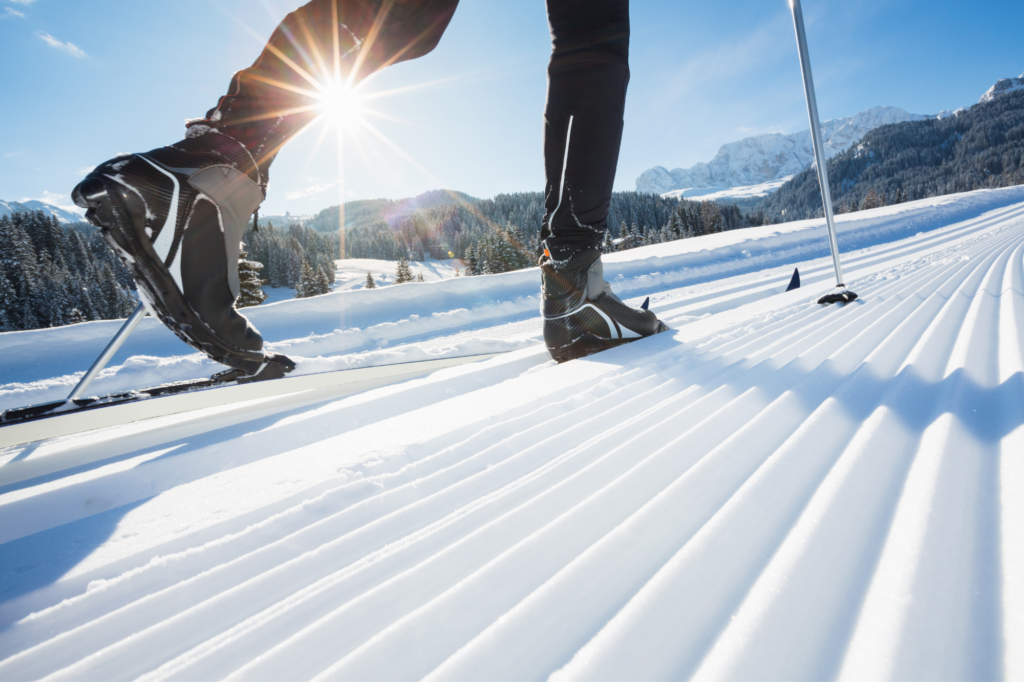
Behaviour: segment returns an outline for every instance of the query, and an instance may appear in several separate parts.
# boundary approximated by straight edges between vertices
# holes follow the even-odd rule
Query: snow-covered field
[[[344,291],[364,288],[366,281],[366,274],[370,273],[378,287],[384,287],[394,283],[397,262],[377,259],[353,259],[337,259],[335,280],[332,287],[333,291]],[[422,262],[410,262],[410,268],[414,278],[421,274],[425,283],[454,278],[456,268],[464,268],[460,261],[450,259],[442,261],[430,259]],[[295,290],[287,287],[271,287],[265,284],[263,289],[267,297],[264,305],[295,299]]]
[[[666,198],[687,198],[693,200],[715,200],[760,198],[774,192],[795,176],[791,175],[778,179],[750,186],[729,187],[691,188],[672,190],[661,195]]]
[[[371,273],[378,286],[386,286],[392,284],[396,275],[396,261],[351,258],[336,261],[336,281],[335,290],[344,290],[360,288],[365,284],[367,272]],[[460,262],[453,260],[440,261],[429,259],[421,262],[409,262],[410,268],[414,278],[421,274],[425,282],[435,282],[455,277],[455,267],[464,267]]]
[[[637,249],[608,257],[608,277],[625,296],[645,297],[675,331],[557,367],[538,345],[536,270],[323,296],[261,307],[252,316],[276,348],[300,358],[301,372],[507,348],[502,357],[339,399],[321,391],[180,415],[0,451],[0,678],[387,679],[681,678],[1012,679],[1024,677],[1024,234],[1024,187],[898,205],[839,217],[847,283],[862,297],[846,307],[814,305],[833,275],[820,220],[760,228]],[[69,328],[0,335],[8,405],[63,392],[117,324],[92,323]],[[200,375],[213,369],[170,343],[149,320],[104,385]],[[805,288],[782,294],[794,266],[799,265]]]

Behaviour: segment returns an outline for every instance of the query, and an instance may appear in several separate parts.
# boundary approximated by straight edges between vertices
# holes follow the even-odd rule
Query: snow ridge
[[[688,169],[677,168],[670,171],[660,166],[647,170],[637,178],[636,191],[662,194],[675,190],[685,190],[693,188],[725,188],[759,185],[797,174],[809,166],[813,160],[813,149],[809,129],[789,135],[776,133],[750,137],[724,145],[709,163],[699,163]],[[882,125],[931,118],[927,116],[909,113],[897,107],[881,106],[868,109],[853,116],[825,121],[822,125],[822,133],[828,159],[835,156],[863,138],[867,132]]]
[[[41,210],[48,216],[56,217],[60,222],[65,223],[84,222],[84,218],[82,215],[69,210],[58,207],[48,203],[36,200],[29,200],[22,202],[0,200],[0,216],[5,216],[10,215],[16,212],[24,212]]]
[[[1000,79],[988,90],[979,98],[979,103],[989,102],[1002,95],[1019,90],[1024,89],[1024,72],[1019,77],[1015,78]]]

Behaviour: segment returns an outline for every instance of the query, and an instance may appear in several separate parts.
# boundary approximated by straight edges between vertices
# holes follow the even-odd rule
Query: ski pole
[[[836,287],[845,289],[840,259],[824,150],[813,82],[800,0],[789,0],[794,23],[804,90],[810,125],[811,135],[817,173],[827,225],[829,241],[836,277]],[[857,298],[856,294],[845,291],[823,296],[817,303],[849,302]]]
[[[66,402],[70,402],[81,397],[98,374],[106,365],[128,337],[146,315],[148,310],[141,303],[123,325],[69,395]]]

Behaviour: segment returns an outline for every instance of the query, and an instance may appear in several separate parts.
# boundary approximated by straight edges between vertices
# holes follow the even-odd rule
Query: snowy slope
[[[336,272],[332,291],[345,291],[364,288],[368,271],[378,287],[388,286],[394,283],[397,262],[377,259],[349,258],[335,261]],[[439,281],[455,277],[455,267],[465,267],[460,261],[449,259],[443,261],[428,259],[422,262],[410,262],[410,268],[414,278],[421,274],[425,282]],[[264,305],[293,300],[296,294],[294,289],[286,287],[272,287],[264,284],[263,291],[267,296]]]
[[[724,145],[709,163],[699,163],[688,169],[677,168],[670,171],[660,166],[644,171],[636,181],[636,191],[662,194],[676,190],[694,188],[718,188],[743,187],[763,184],[797,174],[809,166],[813,160],[813,150],[809,130],[787,135],[776,133],[750,137]],[[897,107],[878,106],[849,117],[829,120],[822,123],[822,133],[827,157],[831,158],[857,142],[869,131],[882,125],[929,118],[928,116],[909,113]]]
[[[489,276],[447,279],[372,290],[342,290],[323,296],[295,301],[291,289],[270,289],[290,299],[245,310],[274,351],[285,353],[299,362],[299,373],[514,349],[538,343],[539,274],[534,269]],[[619,294],[641,300],[650,294],[656,303],[662,291],[776,267],[786,283],[795,263],[828,255],[824,220],[812,220],[748,229],[630,250],[605,257],[606,274]],[[0,410],[64,398],[120,326],[120,321],[98,321],[65,327],[0,334]],[[1024,200],[1024,186],[936,198],[836,217],[843,249],[863,248],[907,237]],[[222,368],[198,354],[153,319],[145,319],[92,387],[98,393],[147,387],[154,384],[209,376]],[[351,282],[365,278],[361,263]]]
[[[663,193],[662,197],[685,198],[699,201],[704,200],[743,199],[764,197],[774,192],[794,176],[790,175],[755,185],[732,187],[709,187],[676,189]]]
[[[830,286],[830,260],[803,238],[821,231],[813,220],[739,238],[733,233],[616,255],[623,290],[656,292],[651,303],[676,331],[558,367],[535,344],[496,359],[337,400],[322,392],[172,417],[0,452],[0,678],[125,679],[412,679],[649,679],[678,678],[1015,679],[1024,672],[1024,438],[1024,188],[1008,188],[879,209],[844,225],[846,278],[862,298],[849,306],[817,307],[813,300]],[[392,315],[401,310],[397,292],[438,309],[470,279],[334,296],[377,295]],[[536,334],[535,317],[519,319],[513,305],[497,325],[460,333],[465,338],[511,339]],[[477,279],[476,286],[517,290],[515,276]],[[793,265],[800,265],[806,287],[782,295]],[[448,328],[439,321],[431,342],[452,343]]]
[[[355,258],[336,260],[336,281],[335,290],[344,290],[360,288],[365,284],[367,272],[371,274],[378,286],[386,286],[392,284],[396,275],[397,262],[377,259]],[[421,262],[414,261],[409,263],[413,276],[422,275],[425,282],[435,282],[455,277],[455,267],[465,267],[461,262],[450,259],[442,261],[429,258]]]

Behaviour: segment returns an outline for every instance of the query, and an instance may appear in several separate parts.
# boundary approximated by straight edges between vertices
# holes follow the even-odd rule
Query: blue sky
[[[0,0],[0,200],[46,199],[66,206],[70,190],[88,169],[120,152],[143,151],[181,139],[183,120],[202,115],[224,91],[232,73],[251,64],[279,20],[296,5],[287,0]],[[369,119],[400,153],[373,137],[347,130],[342,173],[332,130],[324,139],[315,128],[292,142],[275,162],[265,213],[311,212],[345,199],[408,196],[443,187],[486,198],[500,192],[537,191],[543,187],[540,141],[549,42],[543,0],[463,0],[439,48],[424,58],[390,67],[367,90],[380,92],[433,83],[373,101],[373,108],[388,116]],[[794,132],[807,127],[791,19],[785,0],[632,0],[631,84],[616,189],[634,189],[636,176],[653,165],[682,168],[711,158],[722,144],[763,132]],[[938,0],[804,0],[804,7],[822,119],[846,116],[876,105],[892,105],[923,114],[970,105],[997,79],[1020,75],[1024,68],[1024,3],[1019,1],[971,3]]]

